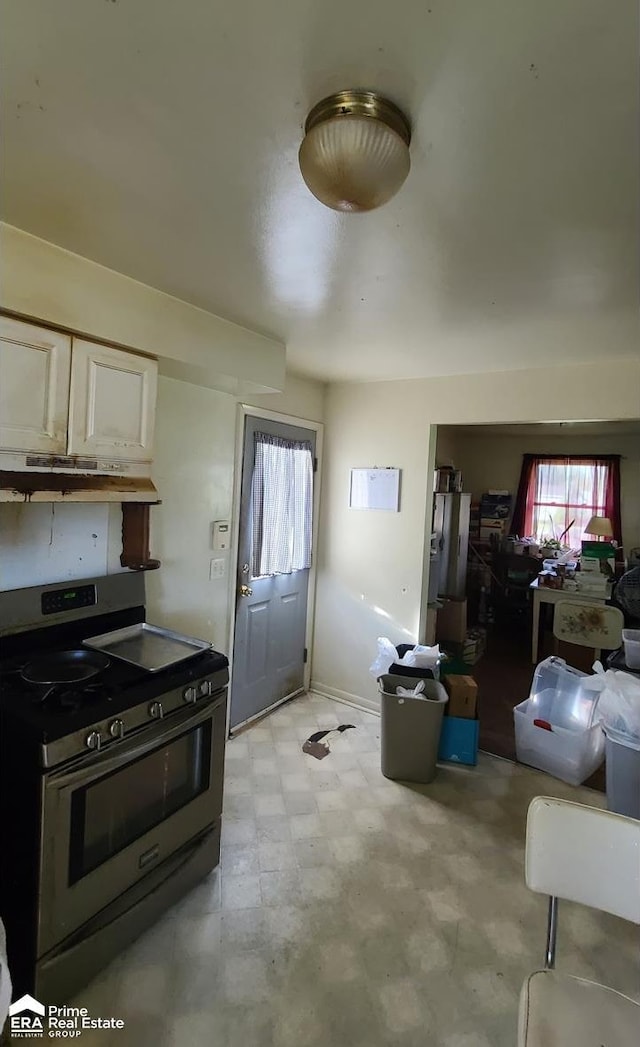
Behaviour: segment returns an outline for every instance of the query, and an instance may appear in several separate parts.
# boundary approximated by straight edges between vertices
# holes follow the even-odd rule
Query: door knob
[[[252,595],[253,591],[247,584],[241,584],[239,591],[240,595],[244,597],[248,597]]]

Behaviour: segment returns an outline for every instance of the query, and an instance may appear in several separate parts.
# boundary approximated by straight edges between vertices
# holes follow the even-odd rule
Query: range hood
[[[0,470],[0,502],[40,503],[45,502],[142,503],[159,504],[158,492],[150,479],[145,477],[101,475],[76,475],[65,473]]]

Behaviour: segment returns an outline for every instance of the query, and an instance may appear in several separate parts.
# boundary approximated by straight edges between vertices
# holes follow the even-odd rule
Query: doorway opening
[[[605,474],[597,472],[599,463],[618,459],[621,551],[616,555],[615,574],[640,559],[640,421],[608,421],[596,423],[554,423],[438,426],[435,464],[442,489],[448,482],[455,490],[452,496],[435,493],[434,533],[442,525],[443,497],[460,504],[448,513],[459,528],[433,551],[447,554],[431,561],[429,599],[434,607],[450,594],[456,614],[443,615],[452,622],[436,634],[443,647],[464,661],[479,687],[480,748],[497,755],[515,760],[514,707],[528,697],[536,664],[554,653],[565,659],[567,664],[590,673],[595,649],[557,641],[552,634],[554,602],[535,598],[536,581],[553,546],[579,550],[592,517],[605,517],[615,510],[606,508]],[[532,470],[527,487],[523,463],[532,459],[541,464],[537,476]],[[588,784],[603,788],[602,768]],[[535,540],[531,545],[515,540],[531,536]]]

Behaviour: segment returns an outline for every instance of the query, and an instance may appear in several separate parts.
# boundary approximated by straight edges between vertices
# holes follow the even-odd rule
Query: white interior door
[[[151,462],[152,456],[157,384],[157,361],[108,346],[99,345],[80,339],[74,339],[71,374],[71,393],[68,453],[139,462]]]
[[[71,340],[68,335],[6,317],[0,317],[0,447],[7,450],[60,454],[66,454],[69,398],[69,384]]]
[[[309,568],[294,567],[300,560],[302,547],[309,551],[312,530],[313,478],[316,433],[312,430],[262,418],[246,417],[245,425],[242,477],[236,607],[230,712],[230,728],[235,728],[303,689]],[[258,463],[258,477],[256,481],[256,446],[262,439],[261,433],[280,442],[274,450],[286,455],[288,447],[299,455],[298,464],[303,471],[310,462],[309,490],[298,474],[288,483],[278,471],[278,463],[263,477],[264,483],[261,488],[262,464]],[[287,552],[282,548],[288,541],[294,553],[291,569],[287,570]],[[272,565],[286,569],[270,571]],[[307,510],[305,514],[303,503],[306,495]]]

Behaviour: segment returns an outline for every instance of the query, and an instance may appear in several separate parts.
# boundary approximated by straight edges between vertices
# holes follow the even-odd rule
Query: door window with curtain
[[[572,548],[579,548],[582,541],[590,537],[584,531],[593,515],[610,518],[615,539],[621,543],[620,507],[619,456],[546,456],[524,455],[521,477],[512,523],[512,532],[524,536],[534,536],[539,540],[558,538],[565,532],[563,543]]]
[[[313,480],[313,456],[310,442],[290,440],[257,431],[255,435],[255,448],[251,500],[252,540],[252,574],[253,578],[290,573],[311,567]]]

